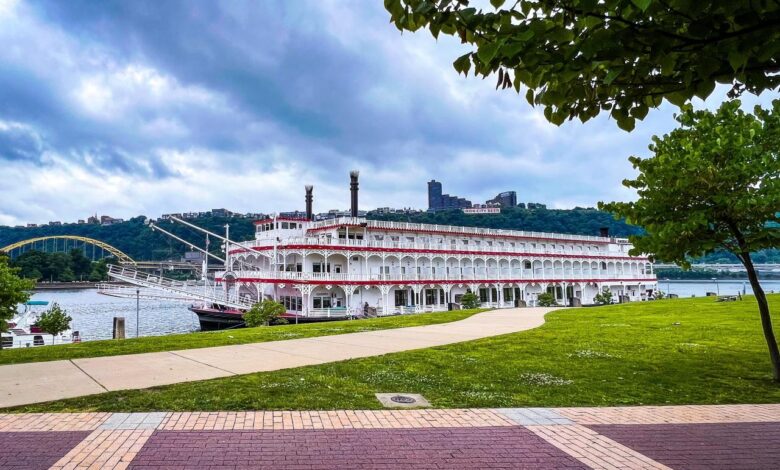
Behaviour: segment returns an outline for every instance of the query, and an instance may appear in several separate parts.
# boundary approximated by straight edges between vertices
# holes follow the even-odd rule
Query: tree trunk
[[[773,380],[780,383],[780,351],[774,333],[770,313],[766,296],[760,284],[749,253],[743,251],[742,256],[743,264],[746,268],[749,280],[758,304],[763,331],[769,350],[773,371]]]

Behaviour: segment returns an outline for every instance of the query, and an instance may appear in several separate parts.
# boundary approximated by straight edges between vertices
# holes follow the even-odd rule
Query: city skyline
[[[363,187],[361,207],[425,207],[424,183],[434,178],[447,182],[448,192],[482,202],[509,188],[517,191],[521,200],[546,202],[551,209],[594,205],[600,200],[630,199],[634,196],[619,183],[634,173],[626,159],[631,153],[646,156],[651,134],[663,134],[675,127],[671,106],[655,110],[630,134],[618,129],[614,121],[603,115],[585,124],[570,121],[557,128],[513,91],[498,92],[486,81],[458,76],[450,64],[467,49],[449,37],[434,40],[427,31],[401,35],[390,23],[381,3],[338,1],[206,5],[171,2],[159,6],[158,16],[149,16],[141,3],[61,2],[0,0],[0,38],[6,46],[0,52],[0,160],[6,177],[0,188],[0,225],[76,220],[97,211],[121,218],[224,207],[240,212],[275,212],[301,208],[304,183],[315,185],[315,205],[323,210],[347,206],[346,175],[349,169],[361,169]],[[745,107],[762,100],[745,95]],[[717,103],[725,92],[719,89],[710,100]]]

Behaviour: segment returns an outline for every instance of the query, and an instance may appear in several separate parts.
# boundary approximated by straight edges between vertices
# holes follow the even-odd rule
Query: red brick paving
[[[679,470],[708,469],[765,469],[780,468],[780,423],[757,422],[753,423],[683,424],[627,425],[591,425],[587,427],[605,436],[672,468]]]
[[[90,431],[63,431],[61,432],[0,432],[0,469],[47,469],[89,435]]]
[[[469,428],[380,429],[309,430],[287,431],[155,431],[131,463],[129,468],[142,469],[163,468],[200,469],[204,468],[343,469],[357,468],[390,469],[453,469],[494,468],[533,469],[588,468],[521,426]]]

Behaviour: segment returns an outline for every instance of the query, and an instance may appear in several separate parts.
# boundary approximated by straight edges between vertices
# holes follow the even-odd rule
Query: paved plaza
[[[521,308],[487,311],[458,321],[439,324],[279,341],[172,351],[20,364],[0,366],[0,408],[75,397],[111,391],[142,388],[312,365],[456,343],[527,330],[542,325],[546,314],[554,308]]]
[[[30,414],[0,414],[0,469],[136,468],[141,469],[231,469],[246,468],[295,469],[368,468],[380,469],[501,468],[550,469],[554,468],[752,469],[777,468],[780,457],[780,405],[746,405],[597,408],[543,408],[426,410],[213,412]]]

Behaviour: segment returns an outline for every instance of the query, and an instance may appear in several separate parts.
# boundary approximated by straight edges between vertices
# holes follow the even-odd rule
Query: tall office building
[[[428,211],[433,212],[441,210],[454,209],[459,209],[471,207],[472,203],[467,199],[447,194],[442,194],[442,184],[432,179],[428,184]]]
[[[498,204],[502,207],[513,207],[517,205],[517,197],[515,191],[506,191],[499,194],[491,200],[486,201],[486,204]]]
[[[432,180],[428,182],[428,209],[434,211],[440,208],[442,204],[442,184],[436,180]]]

